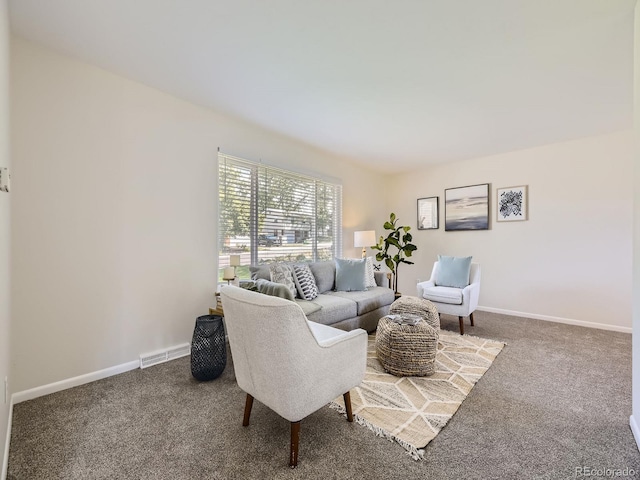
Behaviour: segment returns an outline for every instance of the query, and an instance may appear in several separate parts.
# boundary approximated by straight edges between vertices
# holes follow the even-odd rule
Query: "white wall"
[[[427,279],[437,254],[472,256],[482,267],[481,305],[490,308],[602,325],[623,330],[631,328],[631,282],[633,187],[632,167],[633,132],[626,131],[613,134],[588,138],[499,155],[431,167],[418,172],[395,176],[392,180],[390,205],[405,225],[411,225],[414,230],[414,242],[418,247],[415,266],[402,266],[399,291],[409,294],[415,292],[416,278]],[[480,183],[491,183],[490,230],[449,232],[444,231],[444,189]],[[529,220],[524,222],[496,222],[496,188],[529,185]],[[416,198],[440,196],[440,229],[416,231]]]
[[[0,192],[0,457],[2,461],[0,465],[2,471],[6,462],[5,454],[9,415],[9,404],[5,403],[4,392],[4,377],[10,377],[10,221],[10,194]],[[10,167],[9,147],[9,32],[7,4],[6,0],[0,0],[0,167]]]
[[[634,204],[633,261],[633,280],[632,284],[633,300],[633,324],[632,347],[633,351],[632,362],[632,415],[630,419],[630,423],[636,442],[640,449],[640,187],[640,139],[640,5],[636,4],[634,19],[634,141]]]
[[[381,222],[384,198],[371,197],[370,191],[383,191],[383,177],[294,141],[175,98],[161,92],[15,38],[12,43],[12,153],[14,160],[13,229],[13,315],[16,392],[135,360],[139,354],[190,341],[195,319],[211,305],[216,276],[217,200],[216,147],[227,153],[288,168],[342,178],[344,189],[345,254],[355,254],[351,232]]]

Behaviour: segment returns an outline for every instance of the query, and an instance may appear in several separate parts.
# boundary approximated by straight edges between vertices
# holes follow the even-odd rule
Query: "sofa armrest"
[[[386,274],[386,272],[380,271],[374,271],[374,275],[375,279],[377,285],[381,287],[386,287],[388,286],[388,282]]]

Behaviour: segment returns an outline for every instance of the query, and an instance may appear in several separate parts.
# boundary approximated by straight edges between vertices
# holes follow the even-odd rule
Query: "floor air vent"
[[[140,368],[142,369],[185,356],[190,354],[190,343],[186,343],[164,350],[140,355]]]

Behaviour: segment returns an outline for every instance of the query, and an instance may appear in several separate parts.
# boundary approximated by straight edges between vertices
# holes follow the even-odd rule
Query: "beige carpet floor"
[[[143,370],[139,369],[14,405],[7,480],[215,480],[350,480],[400,478],[404,480],[469,480],[538,479],[561,480],[576,478],[576,468],[640,469],[640,454],[628,424],[631,410],[631,335],[477,311],[474,327],[467,327],[472,335],[499,340],[507,344],[441,432],[427,446],[423,461],[415,461],[399,446],[354,423],[349,423],[329,407],[322,408],[302,421],[298,469],[288,469],[290,424],[258,401],[254,402],[250,427],[241,426],[246,395],[236,384],[231,356],[222,376],[210,382],[199,382],[191,376],[188,356]],[[442,315],[442,330],[458,331],[458,318]]]

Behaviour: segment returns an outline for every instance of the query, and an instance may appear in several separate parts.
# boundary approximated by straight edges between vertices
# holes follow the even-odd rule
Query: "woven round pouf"
[[[413,314],[421,316],[427,323],[438,330],[440,329],[440,319],[437,309],[433,303],[428,300],[419,298],[414,296],[402,296],[391,304],[389,311],[389,314]]]
[[[439,331],[422,319],[417,325],[398,324],[384,316],[378,323],[376,335],[376,351],[377,357],[386,371],[396,376],[425,376],[432,375],[435,371],[435,362]]]

